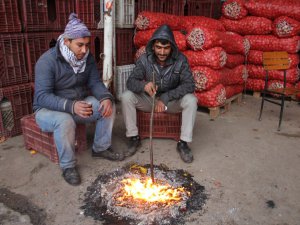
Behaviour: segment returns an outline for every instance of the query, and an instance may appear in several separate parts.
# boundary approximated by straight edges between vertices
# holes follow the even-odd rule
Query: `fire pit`
[[[150,165],[143,166],[135,164],[129,164],[122,168],[108,174],[100,175],[98,177],[87,190],[84,201],[85,205],[82,208],[86,216],[91,216],[97,220],[101,220],[107,225],[163,225],[169,225],[184,224],[184,216],[196,210],[200,210],[208,197],[204,192],[204,187],[194,181],[191,174],[183,170],[169,170],[165,165],[154,166],[154,173],[155,181],[153,184],[150,174]]]

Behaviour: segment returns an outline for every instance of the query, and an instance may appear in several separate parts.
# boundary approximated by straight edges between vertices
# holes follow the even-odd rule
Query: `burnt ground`
[[[173,170],[186,170],[193,176],[193,180],[204,187],[207,199],[201,210],[194,211],[185,218],[185,225],[298,225],[300,220],[300,154],[299,150],[300,130],[300,121],[299,117],[300,105],[294,102],[287,102],[284,114],[281,132],[277,132],[279,110],[278,106],[266,103],[262,121],[257,121],[259,110],[260,100],[247,94],[241,104],[232,103],[229,111],[212,121],[206,112],[198,111],[194,133],[194,139],[191,146],[194,156],[194,163],[188,164],[182,162],[176,150],[176,142],[168,139],[153,139],[154,161],[156,165],[164,164]],[[107,160],[91,158],[90,149],[78,155],[78,164],[80,173],[82,177],[82,184],[77,187],[73,187],[64,182],[59,167],[40,154],[32,154],[25,149],[22,136],[18,136],[10,139],[0,144],[0,225],[34,224],[57,225],[90,225],[103,224],[103,222],[96,220],[91,216],[85,216],[82,208],[87,190],[99,175],[109,173],[131,162],[135,162],[144,165],[149,163],[149,139],[142,140],[142,146],[135,155],[121,162],[111,162]],[[113,138],[113,147],[119,151],[125,149],[125,130],[121,112],[118,109]],[[93,131],[93,126],[89,126],[88,135],[90,148]]]
[[[24,222],[28,223],[31,222],[31,224],[36,225],[43,225],[45,224],[46,214],[43,209],[40,208],[33,203],[25,196],[18,194],[12,192],[6,188],[0,188],[0,203],[2,203],[2,210],[0,211],[4,212],[4,206],[5,204],[6,208],[11,209],[5,212],[0,214],[0,224],[6,220],[9,225],[10,223],[11,222]],[[16,212],[22,215],[27,215],[29,218],[18,219],[21,217],[18,215],[16,215],[12,213],[12,211]]]

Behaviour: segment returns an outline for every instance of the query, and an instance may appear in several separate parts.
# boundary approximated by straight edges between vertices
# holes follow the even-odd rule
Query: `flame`
[[[190,194],[182,187],[174,188],[167,183],[164,183],[157,181],[154,184],[150,178],[142,180],[134,178],[131,179],[126,179],[122,180],[123,188],[124,191],[121,196],[118,197],[118,201],[122,201],[131,199],[136,200],[140,200],[145,201],[150,203],[157,202],[165,204],[169,204],[173,202],[177,202],[182,200],[184,195]]]

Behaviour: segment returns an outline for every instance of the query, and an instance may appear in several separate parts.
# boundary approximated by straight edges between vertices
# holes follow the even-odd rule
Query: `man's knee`
[[[188,107],[192,107],[197,108],[197,104],[198,100],[195,96],[194,94],[187,94],[183,97],[182,104],[183,108]]]
[[[121,99],[121,101],[124,102],[128,102],[132,101],[135,97],[134,93],[128,90],[127,90],[122,94]]]

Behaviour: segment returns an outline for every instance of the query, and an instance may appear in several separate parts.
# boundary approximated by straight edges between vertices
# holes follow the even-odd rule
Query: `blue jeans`
[[[96,122],[96,125],[92,149],[96,152],[104,151],[111,146],[112,131],[115,115],[115,105],[113,105],[113,114],[109,117],[104,118],[98,110],[100,104],[98,100],[92,96],[87,97],[83,100],[92,103],[93,111],[93,115],[88,118],[83,118],[76,115],[72,115],[68,113],[50,110],[43,108],[37,111],[35,117],[37,123],[43,132],[53,132],[54,139],[58,153],[60,166],[62,169],[71,168],[76,165],[75,150],[75,133],[76,123],[87,123]]]

